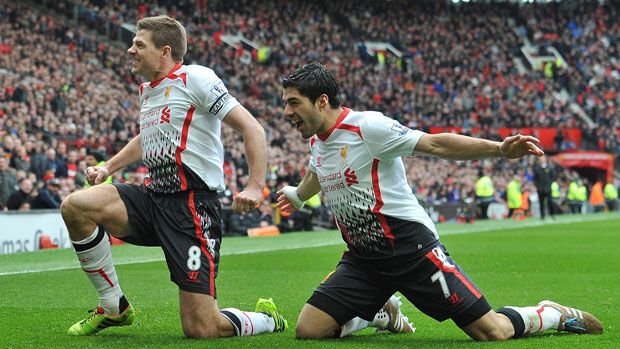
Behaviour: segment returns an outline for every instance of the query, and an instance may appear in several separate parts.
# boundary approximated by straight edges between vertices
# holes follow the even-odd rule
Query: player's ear
[[[322,109],[326,108],[329,104],[329,97],[325,94],[323,94],[319,96],[317,100],[318,102],[318,106],[321,110]]]
[[[165,57],[167,55],[171,56],[171,50],[172,50],[170,46],[166,45],[163,48],[162,53],[162,57]]]

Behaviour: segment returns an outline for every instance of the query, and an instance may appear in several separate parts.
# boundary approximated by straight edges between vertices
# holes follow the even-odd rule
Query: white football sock
[[[232,323],[236,336],[248,336],[266,332],[273,332],[275,329],[275,320],[269,316],[263,313],[251,312],[247,312],[234,308],[221,309],[221,314]]]
[[[352,333],[368,327],[374,327],[380,329],[387,329],[389,322],[389,316],[383,306],[375,315],[372,321],[369,322],[365,320],[358,317],[354,318],[350,320],[341,327],[341,331],[340,336],[341,338]]]
[[[557,310],[551,307],[536,306],[524,307],[513,307],[509,306],[506,307],[514,310],[522,317],[525,327],[523,335],[528,335],[545,331],[552,328],[557,329],[560,323],[560,318],[562,314]]]
[[[85,239],[80,241],[72,241],[81,266],[84,271],[96,290],[99,296],[99,304],[107,315],[118,315],[120,312],[119,305],[119,301],[123,294],[120,287],[111,255],[111,250],[108,235],[97,227],[91,235]]]
[[[344,324],[341,328],[340,334],[340,338],[344,337],[350,334],[360,330],[368,327],[370,322],[359,317],[355,317]]]

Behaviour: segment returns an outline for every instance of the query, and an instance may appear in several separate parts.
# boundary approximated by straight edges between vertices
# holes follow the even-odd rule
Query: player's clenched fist
[[[232,209],[236,212],[242,213],[246,213],[250,212],[256,208],[260,203],[262,199],[262,190],[248,187],[248,188],[238,194],[234,197],[232,205]]]
[[[91,166],[86,169],[86,178],[89,184],[92,185],[96,185],[101,183],[105,181],[109,175],[109,171],[107,167],[103,166]]]

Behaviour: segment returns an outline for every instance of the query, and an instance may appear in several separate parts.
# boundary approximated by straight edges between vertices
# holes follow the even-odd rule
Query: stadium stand
[[[292,126],[283,118],[277,77],[307,62],[319,59],[343,81],[343,103],[356,109],[380,110],[406,125],[429,132],[439,129],[454,128],[462,133],[500,140],[502,128],[553,130],[553,141],[544,147],[550,152],[579,148],[612,152],[620,163],[620,120],[618,110],[620,82],[618,0],[602,3],[583,0],[549,4],[417,2],[337,1],[154,1],[47,0],[40,6],[18,5],[2,0],[0,4],[0,137],[9,169],[0,169],[1,208],[25,177],[34,183],[33,197],[53,178],[60,179],[60,198],[83,186],[86,155],[95,152],[109,158],[137,134],[137,113],[136,78],[130,74],[125,49],[129,27],[144,16],[162,14],[174,16],[186,25],[189,43],[186,63],[196,62],[212,67],[235,95],[266,128],[269,148],[269,170],[265,200],[273,200],[275,191],[288,183],[296,184],[305,173],[308,145],[296,140]],[[406,163],[413,190],[424,204],[471,203],[475,200],[475,183],[479,168],[491,167],[499,198],[514,172],[521,169],[531,180],[531,162],[445,163],[437,159],[411,158]],[[225,170],[228,190],[221,195],[225,203],[247,180],[247,166],[239,136],[226,127],[221,135],[227,147]],[[535,69],[523,51],[533,47],[538,57],[556,51],[561,59]],[[115,175],[114,180],[140,183],[145,169],[137,165]],[[561,170],[558,181],[564,194],[573,178],[568,170]],[[66,17],[50,16],[49,9]],[[240,217],[226,217],[236,224]],[[573,130],[583,136],[574,140]]]

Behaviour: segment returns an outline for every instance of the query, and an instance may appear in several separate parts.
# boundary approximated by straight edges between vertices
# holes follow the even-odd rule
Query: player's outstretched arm
[[[96,185],[105,181],[107,177],[130,164],[142,160],[142,152],[140,134],[134,138],[114,156],[110,159],[102,166],[91,166],[86,169],[86,179],[90,185]]]
[[[321,189],[316,173],[308,170],[298,187],[286,186],[278,191],[277,206],[282,212],[291,213],[302,208],[306,200],[318,193]]]
[[[239,105],[230,110],[223,120],[223,122],[243,135],[244,145],[249,167],[249,179],[246,188],[237,195],[235,197],[232,205],[232,209],[237,212],[249,212],[255,209],[258,204],[262,201],[262,190],[265,185],[265,176],[267,169],[267,149],[264,129],[249,112],[243,107]]]
[[[445,159],[458,160],[469,160],[485,158],[502,157],[510,159],[514,159],[528,155],[541,156],[545,153],[537,146],[541,143],[537,138],[518,134],[516,135],[507,137],[503,142],[492,141],[480,138],[475,138],[456,134],[446,133],[438,134],[425,134],[419,140],[415,148],[414,152],[427,154],[437,156]]]

